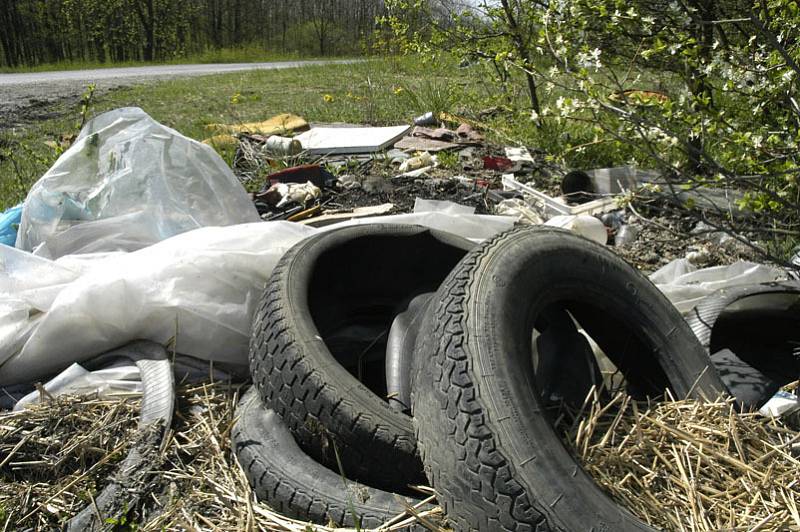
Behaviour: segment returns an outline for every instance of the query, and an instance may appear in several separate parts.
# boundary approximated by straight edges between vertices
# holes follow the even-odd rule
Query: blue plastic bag
[[[7,210],[0,215],[0,244],[2,244],[14,247],[16,241],[18,228],[21,220],[22,210],[22,206],[21,204]]]

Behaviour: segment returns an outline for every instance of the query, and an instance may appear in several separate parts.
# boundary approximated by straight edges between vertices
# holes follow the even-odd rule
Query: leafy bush
[[[788,247],[778,242],[798,240],[800,221],[800,153],[797,148],[800,127],[800,104],[795,96],[800,83],[800,9],[790,0],[739,1],[729,0],[690,0],[684,3],[667,1],[585,0],[540,3],[533,0],[480,1],[468,9],[445,1],[388,0],[388,15],[382,22],[408,42],[404,49],[418,51],[428,57],[455,54],[467,61],[484,63],[501,94],[512,84],[527,88],[528,102],[514,101],[518,117],[526,109],[539,132],[535,137],[554,157],[571,166],[629,164],[658,168],[674,190],[717,188],[732,189],[743,194],[738,206],[753,210],[749,223],[743,226],[724,212],[715,213],[726,230],[747,230],[762,239],[761,251],[774,257],[774,250]],[[428,22],[415,28],[403,21],[421,19]],[[706,215],[687,206],[687,213],[701,218]]]

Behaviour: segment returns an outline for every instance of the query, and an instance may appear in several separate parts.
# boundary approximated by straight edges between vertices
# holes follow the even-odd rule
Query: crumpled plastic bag
[[[312,234],[342,226],[366,223],[397,223],[418,224],[479,240],[511,227],[513,218],[429,211],[345,222],[318,229],[289,222],[265,222],[224,227],[208,227],[181,234],[135,252],[87,256],[81,261],[72,256],[51,261],[10,248],[0,249],[0,386],[33,382],[54,374],[75,362],[81,362],[137,339],[146,339],[165,344],[174,337],[176,352],[203,359],[246,365],[252,317],[268,276],[284,252],[300,240]]]
[[[119,109],[102,114],[87,123],[74,143],[32,188],[24,204],[16,247],[51,259],[70,254],[113,251],[133,251],[181,233],[204,226],[220,226],[259,221],[258,213],[248,195],[226,164],[212,148],[190,139],[154,120],[141,109],[133,107]]]
[[[674,260],[650,275],[650,279],[666,296],[681,313],[686,313],[696,306],[701,300],[720,289],[738,286],[751,285],[787,279],[786,271],[771,266],[744,261],[738,261],[730,265],[698,269],[686,257]]]

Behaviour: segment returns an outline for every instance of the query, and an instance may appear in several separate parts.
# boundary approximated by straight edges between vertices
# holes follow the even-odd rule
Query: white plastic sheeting
[[[43,386],[44,391],[53,396],[68,394],[76,394],[97,393],[100,398],[107,398],[120,393],[142,393],[142,385],[139,368],[134,365],[117,366],[89,372],[78,363],[74,363]],[[14,406],[14,410],[19,410],[28,405],[38,403],[41,398],[40,390],[35,390],[21,398]]]
[[[88,122],[74,143],[32,188],[25,202],[16,247],[50,258],[56,258],[70,254],[139,249],[177,234],[204,226],[220,226],[259,221],[257,212],[249,197],[230,169],[212,148],[190,139],[154,120],[139,108],[121,108],[101,115]]]
[[[305,236],[347,224],[380,223],[418,224],[479,240],[511,227],[514,220],[510,218],[427,211],[410,214],[356,220],[317,229],[289,222],[265,222],[224,227],[207,227],[181,234],[135,252],[87,256],[79,260],[67,256],[54,262],[10,248],[0,249],[0,386],[40,380],[67,367],[137,339],[145,339],[164,344],[175,337],[177,352],[208,360],[246,364],[251,319],[267,278],[283,253]]]
[[[787,275],[784,270],[761,264],[743,261],[739,261],[730,265],[698,269],[686,258],[674,260],[657,271],[650,275],[650,279],[667,297],[681,313],[686,313],[699,303],[703,298],[721,289],[737,286],[742,286],[777,281],[786,279]]]

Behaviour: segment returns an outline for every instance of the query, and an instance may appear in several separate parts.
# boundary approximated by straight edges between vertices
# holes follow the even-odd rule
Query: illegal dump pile
[[[690,199],[707,212],[708,225],[649,219],[645,203],[626,200],[634,190],[662,206],[674,200],[658,191],[659,175],[631,167],[568,172],[523,148],[490,146],[471,123],[445,128],[455,117],[420,117],[416,129],[312,126],[287,114],[256,124],[217,127],[208,143],[237,145],[236,174],[209,148],[159,124],[138,109],[119,109],[89,121],[74,144],[32,189],[24,205],[5,214],[1,234],[15,233],[14,246],[0,246],[0,404],[15,411],[0,414],[0,508],[7,528],[273,529],[300,530],[345,526],[363,529],[568,530],[590,527],[618,530],[747,528],[800,530],[796,479],[800,360],[800,285],[789,269],[734,259],[748,255],[747,236],[731,238],[715,229],[715,217],[731,211],[736,191],[695,191]],[[684,240],[653,248],[653,228],[692,230],[694,249]],[[619,256],[652,271],[647,278]],[[90,394],[83,399],[50,399],[65,394]]]

